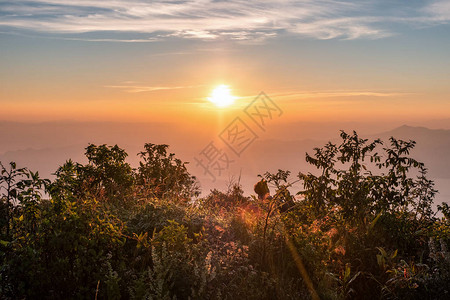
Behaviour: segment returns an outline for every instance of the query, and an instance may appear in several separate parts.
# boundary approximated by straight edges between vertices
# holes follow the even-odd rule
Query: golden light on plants
[[[229,86],[223,84],[218,86],[212,91],[211,96],[207,98],[210,102],[214,104],[218,107],[223,108],[229,106],[233,104],[235,100],[235,98],[231,93]]]

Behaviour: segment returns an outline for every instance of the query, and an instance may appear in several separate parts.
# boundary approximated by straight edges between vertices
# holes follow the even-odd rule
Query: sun
[[[235,99],[235,97],[231,95],[230,89],[229,86],[225,85],[221,85],[217,86],[212,92],[210,97],[207,99],[218,107],[222,107],[221,108],[229,106],[234,103]]]

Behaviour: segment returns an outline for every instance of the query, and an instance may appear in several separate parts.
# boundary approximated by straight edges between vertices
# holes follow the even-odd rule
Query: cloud
[[[36,31],[48,34],[80,35],[90,33],[96,36],[84,40],[99,40],[108,41],[112,39],[103,37],[104,32],[117,33],[117,41],[150,41],[171,38],[182,38],[208,40],[230,39],[240,41],[261,41],[283,34],[320,39],[329,39],[333,38],[348,39],[368,38],[372,39],[381,38],[395,34],[392,25],[396,23],[421,23],[429,26],[450,22],[450,1],[441,1],[423,2],[428,4],[413,4],[403,5],[403,10],[392,7],[392,1],[384,1],[306,0],[301,1],[283,0],[273,1],[261,0],[257,1],[235,0],[228,1],[216,0],[171,0],[167,1],[111,0],[96,1],[92,0],[16,0],[0,2],[0,26],[17,29]],[[147,35],[141,38],[124,38],[120,36],[129,33]]]
[[[424,10],[429,13],[431,18],[435,21],[437,22],[441,22],[446,23],[450,20],[450,1],[446,0],[440,0],[442,1],[437,1],[432,3],[428,6]]]
[[[414,93],[402,92],[391,92],[375,91],[353,90],[337,90],[335,91],[296,91],[274,94],[271,96],[283,99],[288,99],[296,100],[301,99],[324,98],[347,97],[394,97],[411,95]]]
[[[136,82],[128,81],[130,82],[125,82],[121,85],[109,85],[104,87],[109,88],[120,89],[122,90],[131,93],[151,92],[165,90],[170,90],[185,89],[196,88],[201,87],[201,85],[191,86],[154,86],[138,85],[134,83]]]

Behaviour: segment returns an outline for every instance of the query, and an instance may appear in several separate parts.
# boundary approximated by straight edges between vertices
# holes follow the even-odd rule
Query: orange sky
[[[287,2],[282,6],[270,1],[242,3],[232,1],[201,7],[186,0],[175,4],[113,1],[95,2],[71,1],[70,6],[56,0],[42,1],[28,10],[28,4],[9,1],[0,4],[0,15],[5,16],[0,23],[0,106],[0,120],[31,121],[69,120],[88,121],[187,121],[214,124],[218,109],[210,104],[207,99],[214,87],[220,84],[227,84],[238,99],[233,107],[224,109],[223,114],[233,116],[263,90],[285,110],[283,122],[317,120],[363,121],[441,119],[450,117],[450,62],[449,19],[445,2],[437,1],[427,4],[410,3],[409,15],[398,16],[396,4],[384,0],[378,4],[331,1],[324,3],[312,3],[307,1]],[[131,23],[124,23],[115,16],[114,11],[124,11]],[[161,11],[172,12],[169,19]],[[206,21],[198,22],[198,15]]]

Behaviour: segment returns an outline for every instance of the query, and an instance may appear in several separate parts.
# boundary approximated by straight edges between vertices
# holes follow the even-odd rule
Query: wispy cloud
[[[282,34],[290,34],[321,39],[339,38],[343,39],[380,38],[395,34],[393,23],[408,23],[412,25],[418,22],[428,26],[450,22],[450,1],[427,1],[420,4],[412,3],[403,4],[403,9],[392,7],[395,3],[383,0],[377,1],[307,0],[300,1],[284,0],[275,1],[261,0],[257,1],[235,0],[228,1],[212,0],[171,1],[109,0],[98,1],[90,0],[17,0],[0,2],[0,26],[56,34],[96,34],[94,38],[77,37],[80,39],[110,41],[115,38],[103,38],[102,33],[109,32],[118,33],[117,41],[132,42],[160,40],[166,38],[192,38],[206,40],[231,39],[241,41],[261,41]],[[120,36],[126,33],[145,34],[146,38],[125,39]]]
[[[272,94],[273,97],[277,97],[278,99],[293,100],[305,99],[328,98],[351,97],[394,97],[405,96],[414,94],[415,93],[403,92],[393,92],[379,91],[357,90],[332,90],[328,91],[292,91],[288,92],[276,93]]]
[[[450,1],[446,0],[439,0],[441,1],[436,1],[427,6],[425,9],[426,12],[429,13],[433,21],[440,22],[446,22],[450,21]]]
[[[104,87],[109,88],[119,89],[122,90],[126,92],[132,93],[151,92],[165,90],[171,90],[184,89],[197,88],[202,86],[203,85],[187,86],[151,86],[136,84],[135,82],[129,81],[119,85],[109,85]]]
[[[279,97],[296,98],[319,98],[342,97],[355,97],[359,96],[378,97],[392,97],[410,95],[413,93],[399,92],[393,92],[371,91],[366,91],[344,90],[339,90],[337,91],[308,91],[294,92],[282,93],[278,94]]]

